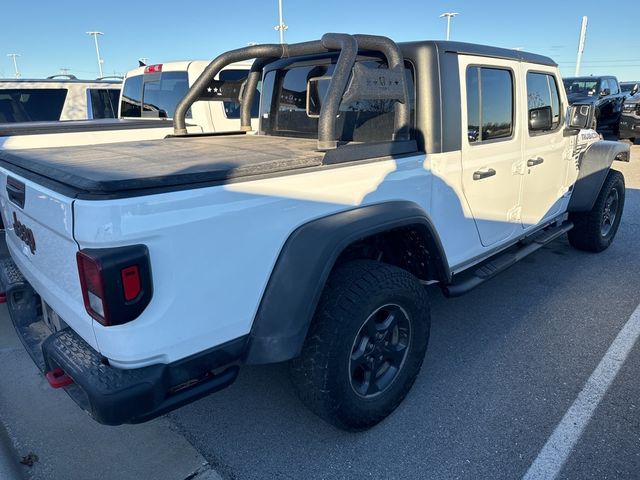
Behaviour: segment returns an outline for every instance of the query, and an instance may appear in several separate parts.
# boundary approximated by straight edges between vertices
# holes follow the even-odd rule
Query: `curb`
[[[8,480],[22,480],[25,478],[17,462],[18,455],[15,450],[11,441],[2,423],[0,423],[0,478]]]

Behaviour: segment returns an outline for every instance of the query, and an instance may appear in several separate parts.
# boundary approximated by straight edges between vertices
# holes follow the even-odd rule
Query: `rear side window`
[[[466,77],[467,99],[468,133],[468,139],[470,143],[474,143],[511,137],[513,132],[514,107],[513,102],[513,79],[511,71],[503,69],[484,67],[470,66],[467,70]]]
[[[177,105],[187,92],[189,87],[187,72],[179,72],[166,72],[149,74],[144,76],[143,91],[143,109],[142,116],[156,118],[172,118],[175,112]]]
[[[59,121],[67,94],[67,89],[7,89],[0,91],[0,123],[42,121]]]
[[[307,90],[310,79],[322,79],[311,92],[309,100],[311,112],[319,113],[319,107],[314,105],[321,102],[336,65],[328,62],[321,65],[294,65],[286,69],[269,71],[264,79],[262,110],[262,129],[269,134],[312,138],[318,135],[318,115],[310,115],[307,111]],[[337,130],[340,134],[340,141],[370,142],[390,140],[394,132],[395,104],[394,100],[370,99],[341,104],[337,121]],[[412,119],[415,107],[415,97],[412,66],[406,63],[406,76]],[[386,64],[378,60],[367,60],[361,62],[371,68],[386,68]]]
[[[244,80],[248,77],[249,70],[228,69],[220,72],[219,77],[220,81],[237,81]],[[240,105],[238,102],[228,101],[223,101],[225,117],[232,119],[240,119]],[[259,113],[261,86],[259,81],[258,87],[258,91],[254,98],[251,110],[251,118],[258,118]]]
[[[560,100],[556,81],[553,75],[546,74],[542,73],[528,72],[526,77],[528,110],[531,112],[531,110],[543,107],[551,107],[552,115],[552,129],[558,128],[560,121]]]
[[[123,85],[123,90],[121,104],[121,117],[141,117],[142,93],[143,75],[138,75],[126,78]]]
[[[117,117],[117,108],[120,90],[116,89],[88,89],[93,119],[113,118]]]
[[[161,72],[129,77],[125,80],[121,105],[121,116],[128,117],[172,118],[178,103],[184,96],[188,90],[188,74],[184,70],[174,72]],[[187,117],[191,116],[189,110]]]

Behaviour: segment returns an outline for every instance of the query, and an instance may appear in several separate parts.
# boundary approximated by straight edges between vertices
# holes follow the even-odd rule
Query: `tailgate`
[[[73,237],[73,199],[50,190],[0,167],[0,205],[6,230],[6,240],[8,248],[14,261],[27,280],[41,297],[55,310],[62,319],[96,349],[91,318],[86,314],[81,292],[76,260],[77,245]]]

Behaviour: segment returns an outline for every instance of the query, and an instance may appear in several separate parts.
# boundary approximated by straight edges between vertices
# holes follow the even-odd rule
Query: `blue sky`
[[[105,74],[121,73],[136,66],[138,57],[146,57],[153,63],[176,60],[209,59],[226,50],[243,46],[250,42],[278,42],[278,34],[272,27],[277,24],[277,0],[211,1],[128,0],[84,1],[2,0],[3,27],[0,31],[0,77],[13,76],[13,66],[6,53],[20,53],[19,64],[23,78],[48,76],[66,68],[79,77],[90,78],[98,76],[94,46],[86,31],[95,29],[106,33],[100,40]],[[560,64],[564,76],[573,75],[581,18],[584,14],[590,18],[581,74],[614,74],[621,80],[640,80],[640,42],[637,12],[631,12],[632,1],[600,2],[593,0],[482,1],[468,0],[284,0],[285,21],[289,26],[285,41],[293,42],[319,38],[324,32],[370,33],[386,35],[398,41],[445,38],[446,22],[438,16],[445,11],[460,12],[452,21],[451,39],[514,48],[549,55]]]

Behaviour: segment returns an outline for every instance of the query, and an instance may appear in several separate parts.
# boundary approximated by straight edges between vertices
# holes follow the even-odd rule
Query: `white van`
[[[122,81],[117,79],[80,80],[72,75],[50,77],[46,79],[14,79],[0,80],[0,124],[5,123],[77,120],[115,118],[118,112],[117,107]]]

